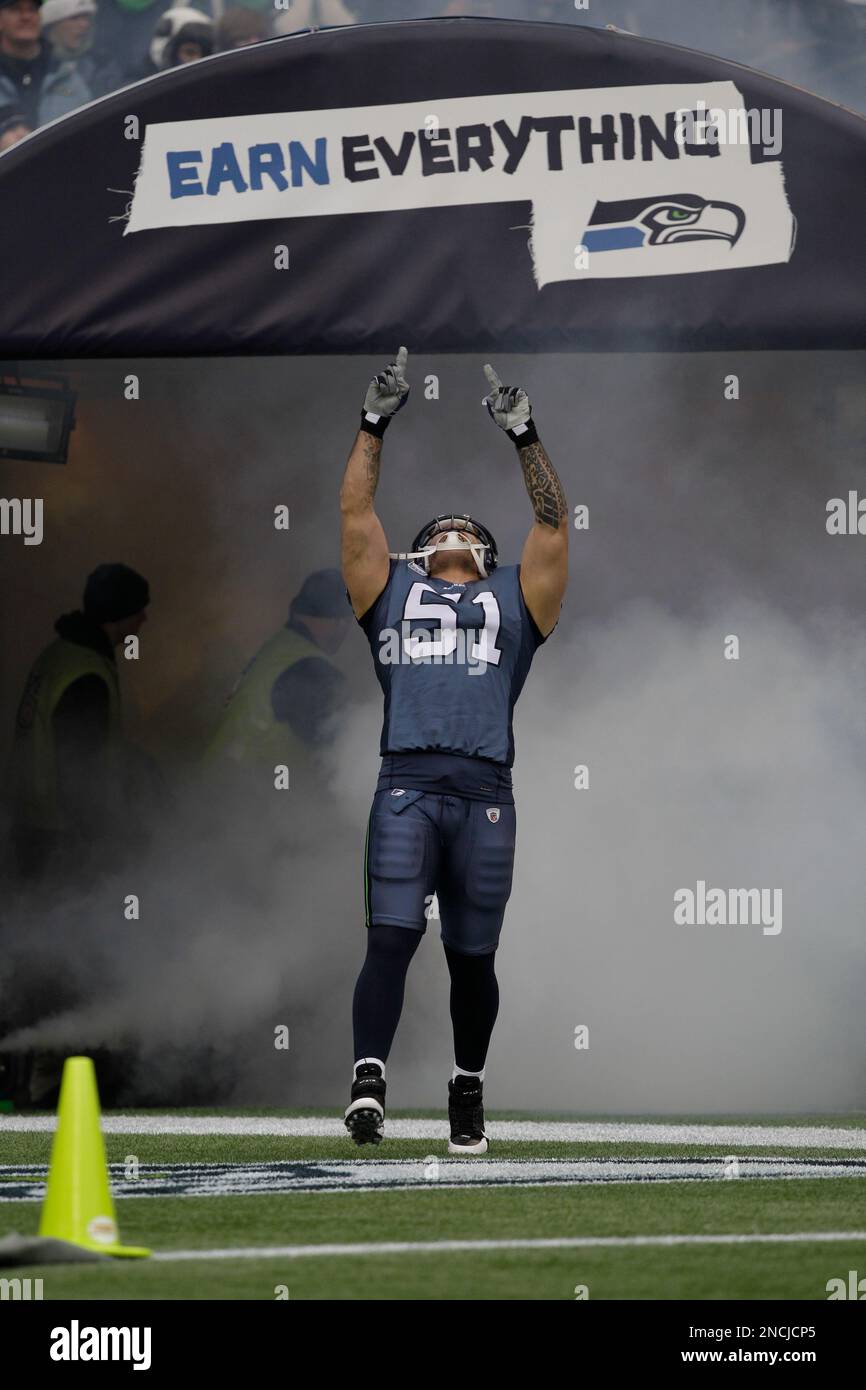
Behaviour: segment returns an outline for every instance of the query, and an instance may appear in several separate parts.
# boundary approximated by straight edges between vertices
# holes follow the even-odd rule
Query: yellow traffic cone
[[[53,1143],[47,1191],[42,1210],[39,1235],[64,1240],[91,1251],[118,1256],[149,1256],[150,1250],[121,1246],[119,1240],[100,1124],[100,1110],[94,1065],[88,1057],[69,1057],[64,1064],[58,1106],[58,1123]]]

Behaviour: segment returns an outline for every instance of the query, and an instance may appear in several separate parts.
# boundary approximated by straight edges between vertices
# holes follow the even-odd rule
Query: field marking
[[[755,1234],[675,1235],[616,1237],[573,1237],[488,1240],[449,1240],[422,1242],[391,1242],[277,1246],[273,1247],[243,1247],[228,1249],[166,1251],[155,1253],[151,1259],[163,1262],[204,1260],[330,1257],[523,1250],[658,1247],[705,1245],[774,1244],[866,1241],[866,1231]]]
[[[866,1127],[846,1128],[835,1126],[673,1124],[669,1123],[611,1121],[490,1121],[485,1128],[493,1140],[524,1142],[552,1142],[691,1144],[732,1149],[758,1146],[803,1149],[825,1147],[866,1151]],[[161,1115],[102,1116],[104,1134],[255,1136],[346,1139],[342,1119],[325,1117],[256,1117],[238,1116],[186,1117]],[[444,1139],[449,1136],[445,1119],[404,1119],[387,1117],[386,1139]],[[0,1115],[0,1134],[52,1132],[56,1124],[54,1116]]]
[[[737,1156],[734,1161],[720,1156],[618,1158],[447,1158],[429,1155],[425,1158],[365,1158],[295,1159],[252,1162],[216,1162],[140,1163],[134,1176],[127,1175],[125,1163],[115,1162],[108,1167],[115,1198],[216,1197],[285,1194],[487,1188],[689,1182],[716,1183],[727,1180],[827,1180],[866,1177],[866,1157],[812,1158],[785,1154],[779,1157]],[[0,1204],[43,1200],[48,1170],[46,1164],[0,1165]]]

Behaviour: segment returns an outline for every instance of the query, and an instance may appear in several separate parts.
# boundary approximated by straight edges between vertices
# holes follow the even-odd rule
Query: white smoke
[[[822,630],[797,627],[776,612],[742,597],[699,619],[674,617],[654,604],[630,604],[611,621],[578,623],[565,619],[552,639],[571,675],[566,683],[546,670],[548,650],[541,649],[516,712],[518,844],[515,879],[498,957],[502,1004],[488,1065],[490,1101],[500,1107],[616,1112],[829,1110],[863,1104],[862,900],[866,839],[866,736],[862,715],[866,665],[855,625],[842,625],[847,642],[829,648]],[[702,879],[715,886],[782,888],[785,926],[777,937],[763,935],[759,926],[675,926],[673,892]],[[398,1048],[401,1092],[432,1098],[450,1055],[446,1001],[417,989],[408,1001]],[[369,746],[372,710],[363,710],[344,732],[337,751],[341,765],[350,766],[352,748]],[[412,963],[421,984],[440,992],[439,948],[428,942]],[[361,822],[369,797],[369,783],[359,776],[342,788]],[[740,660],[724,660],[723,641],[729,633],[740,636]],[[574,790],[574,769],[589,766],[589,789]],[[575,1050],[575,1028],[589,1028],[589,1048]]]
[[[823,525],[825,500],[865,481],[856,443],[862,363],[852,354],[715,356],[496,358],[502,379],[525,383],[570,503],[590,506],[590,531],[572,533],[572,577],[559,628],[539,652],[515,714],[518,859],[498,963],[503,1001],[488,1064],[490,1106],[588,1112],[836,1109],[863,1104],[861,901],[866,827],[860,537],[829,539]],[[39,602],[4,614],[7,654],[23,621],[46,636],[83,559],[130,558],[151,578],[154,600],[139,670],[120,673],[133,731],[160,751],[173,798],[143,842],[87,890],[58,882],[4,905],[0,991],[43,970],[58,988],[31,1028],[0,1042],[76,1050],[131,1044],[130,1091],[160,1105],[214,1085],[238,1104],[340,1105],[352,1062],[351,996],[365,948],[361,852],[376,772],[381,703],[363,633],[354,629],[339,656],[357,702],[333,747],[320,797],[301,802],[262,785],[258,802],[209,795],[190,759],[242,664],[281,619],[306,570],[336,559],[336,493],[362,390],[378,361],[329,359],[326,381],[342,410],[309,414],[322,388],[322,362],[229,364],[159,364],[118,487],[111,425],[100,435],[102,367],[81,369],[79,412],[87,448],[52,485],[38,567]],[[514,455],[479,405],[480,359],[410,359],[410,381],[437,374],[440,398],[416,395],[387,438],[378,505],[392,549],[400,548],[436,512],[466,508],[494,529],[504,563],[515,563],[532,515]],[[444,956],[433,921],[410,970],[406,1007],[388,1069],[392,1105],[442,1105],[452,1054]],[[781,888],[785,927],[775,938],[754,927],[675,927],[672,894],[701,880],[721,888]],[[57,509],[86,489],[111,501],[93,510],[70,562]],[[198,454],[170,447],[178,402],[201,427]],[[36,637],[1,689],[8,727]],[[291,535],[275,546],[268,512],[282,500],[294,508]],[[743,400],[725,402],[721,382],[736,367],[743,378]],[[740,661],[723,659],[726,635],[740,637]],[[573,769],[588,764],[589,790],[573,790]],[[140,920],[123,916],[127,894],[140,895]],[[273,1047],[279,1026],[290,1029],[288,1053]],[[131,529],[122,555],[115,534],[125,516]],[[574,1049],[577,1026],[589,1027],[589,1049]],[[256,439],[239,470],[237,441]],[[306,422],[286,445],[286,419]]]

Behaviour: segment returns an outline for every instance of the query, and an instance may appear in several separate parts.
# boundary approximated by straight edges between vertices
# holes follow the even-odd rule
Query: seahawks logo
[[[601,252],[706,240],[721,240],[733,247],[741,236],[746,221],[743,209],[736,204],[707,200],[695,194],[680,194],[664,197],[648,197],[616,201],[597,201],[582,243],[589,252]]]

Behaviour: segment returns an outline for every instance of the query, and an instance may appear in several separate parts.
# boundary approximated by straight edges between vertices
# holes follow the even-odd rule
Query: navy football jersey
[[[526,607],[519,584],[519,565],[495,569],[490,577],[459,583],[427,575],[416,561],[391,561],[388,580],[382,594],[359,620],[372,649],[376,673],[384,694],[384,718],[380,747],[382,755],[404,751],[434,751],[490,760],[511,767],[514,760],[512,714],[537,648],[545,640]]]

